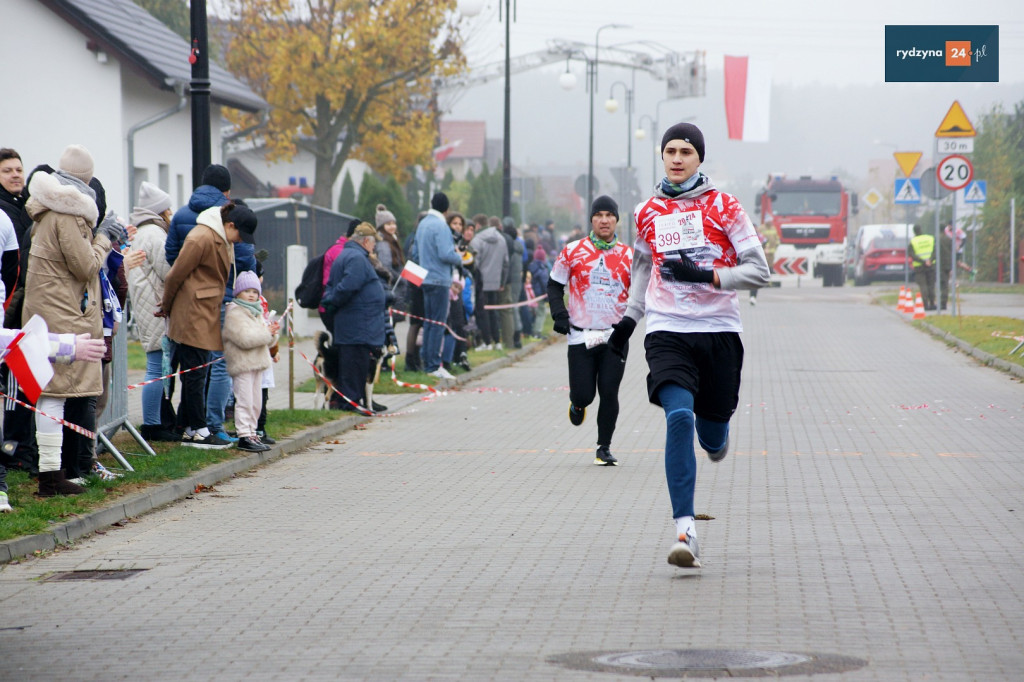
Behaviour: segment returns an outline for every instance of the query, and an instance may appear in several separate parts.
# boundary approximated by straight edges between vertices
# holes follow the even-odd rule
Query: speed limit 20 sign
[[[954,191],[964,188],[969,184],[973,177],[973,167],[969,159],[960,154],[947,156],[941,161],[936,170],[938,182],[946,189]]]

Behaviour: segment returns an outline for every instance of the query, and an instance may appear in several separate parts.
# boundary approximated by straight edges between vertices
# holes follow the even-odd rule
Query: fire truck
[[[757,208],[762,223],[771,217],[779,237],[779,245],[775,253],[775,274],[809,274],[822,278],[824,286],[843,286],[845,281],[844,264],[848,216],[857,213],[857,195],[849,194],[837,178],[817,179],[807,176],[788,178],[783,175],[771,175],[757,197]]]

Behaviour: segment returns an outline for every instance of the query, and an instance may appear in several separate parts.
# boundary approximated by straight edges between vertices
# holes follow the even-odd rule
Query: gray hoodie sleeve
[[[770,273],[763,249],[759,245],[738,254],[738,265],[733,267],[716,269],[722,290],[734,290],[755,289],[768,286],[770,279]]]
[[[649,247],[645,241],[638,239],[634,245],[634,253],[631,268],[631,280],[629,294],[625,316],[638,322],[644,317],[646,305],[645,300],[647,287],[651,276],[652,264],[652,259]]]

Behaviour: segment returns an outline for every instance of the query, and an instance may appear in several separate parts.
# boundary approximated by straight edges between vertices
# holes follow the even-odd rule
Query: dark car
[[[858,253],[854,267],[854,281],[856,286],[864,286],[879,280],[901,280],[905,278],[906,258],[906,240],[898,237],[888,236],[878,236],[871,240],[865,248]]]

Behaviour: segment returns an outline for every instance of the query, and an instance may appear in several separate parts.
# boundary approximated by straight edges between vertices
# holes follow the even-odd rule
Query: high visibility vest
[[[910,243],[915,255],[923,261],[931,259],[934,251],[934,236],[925,234],[915,236],[911,239]],[[915,268],[924,266],[915,261],[913,263]]]

